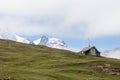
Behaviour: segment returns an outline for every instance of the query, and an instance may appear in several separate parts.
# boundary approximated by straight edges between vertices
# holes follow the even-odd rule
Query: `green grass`
[[[81,56],[73,52],[65,50],[54,49],[42,46],[37,46],[25,44],[14,42],[12,41],[0,40],[0,79],[2,79],[2,80],[10,78],[12,80],[119,80],[120,78],[120,76],[112,75],[110,75],[102,71],[100,68],[96,67],[97,65],[110,64],[115,68],[120,68],[120,60],[114,59],[110,59],[101,57],[89,56]]]

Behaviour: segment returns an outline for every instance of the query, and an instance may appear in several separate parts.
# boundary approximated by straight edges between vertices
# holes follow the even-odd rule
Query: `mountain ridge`
[[[29,44],[40,45],[46,46],[54,48],[63,49],[67,49],[66,43],[62,40],[57,38],[48,38],[48,37],[44,35],[40,38],[32,41],[27,39],[27,38],[19,36],[19,35],[8,33],[0,35],[0,39],[5,39],[12,40],[18,42]]]

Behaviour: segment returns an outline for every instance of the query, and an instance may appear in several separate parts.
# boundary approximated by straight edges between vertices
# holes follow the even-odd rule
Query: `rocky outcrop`
[[[115,75],[120,76],[120,68],[114,68],[110,65],[112,64],[105,64],[101,65],[96,66],[101,69],[103,69],[101,70],[110,75]]]

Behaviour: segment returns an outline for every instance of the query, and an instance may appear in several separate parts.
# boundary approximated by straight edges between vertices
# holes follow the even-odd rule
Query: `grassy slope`
[[[100,69],[96,67],[97,65],[102,64],[108,63],[112,65],[113,67],[120,68],[120,60],[110,59],[100,57],[86,56],[79,56],[72,52],[63,50],[54,49],[46,47],[29,45],[18,43],[10,41],[0,40],[0,79],[10,78],[14,78],[14,80],[119,80],[120,78],[120,76],[111,76],[104,72]]]

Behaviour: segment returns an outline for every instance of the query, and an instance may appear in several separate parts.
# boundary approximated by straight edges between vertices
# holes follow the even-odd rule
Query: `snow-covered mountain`
[[[32,42],[36,45],[42,45],[46,46],[48,41],[48,38],[46,36],[42,36],[42,37]]]
[[[0,34],[0,39],[4,39],[11,40],[18,42],[30,44],[31,42],[25,38],[21,37],[17,35],[6,31],[6,32],[1,31]]]
[[[120,48],[117,48],[113,50],[107,50],[102,53],[102,56],[110,58],[115,58],[120,59]]]
[[[28,40],[24,38],[17,35],[15,35],[15,41],[19,42],[24,43],[30,44],[31,42]]]
[[[64,41],[56,38],[47,38],[46,36],[42,36],[41,38],[34,41],[32,42],[36,45],[42,45],[54,48],[64,49],[68,48],[67,47]]]
[[[0,39],[4,39],[11,40],[18,42],[29,44],[42,45],[54,48],[64,49],[68,48],[67,47],[64,41],[60,39],[56,38],[49,38],[45,36],[43,36],[40,38],[36,40],[32,41],[29,40],[25,38],[18,35],[7,32],[0,32]]]
[[[49,38],[48,43],[47,41],[47,46],[50,47],[62,49],[66,49],[67,48],[66,43],[62,40],[55,38]]]

